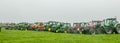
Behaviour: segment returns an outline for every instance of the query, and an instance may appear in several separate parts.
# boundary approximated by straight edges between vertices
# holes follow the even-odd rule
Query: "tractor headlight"
[[[79,31],[79,28],[76,29]]]

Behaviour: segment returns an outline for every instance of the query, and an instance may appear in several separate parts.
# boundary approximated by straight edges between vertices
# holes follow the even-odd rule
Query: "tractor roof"
[[[55,21],[48,21],[51,22],[57,22]]]
[[[94,20],[91,22],[102,22],[102,20]]]
[[[63,23],[66,24],[71,24],[69,23]]]
[[[30,24],[27,22],[19,22],[21,23],[17,23],[20,24]]]
[[[81,24],[79,22],[75,22],[77,23],[73,23],[76,24]]]
[[[108,18],[105,20],[116,20],[116,18]]]
[[[37,23],[44,23],[42,22],[34,22]]]
[[[80,23],[76,22],[78,23],[73,23],[76,24],[86,23],[88,22],[78,22]]]

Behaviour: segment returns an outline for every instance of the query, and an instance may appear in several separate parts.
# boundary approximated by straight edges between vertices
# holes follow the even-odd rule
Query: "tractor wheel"
[[[66,29],[65,31],[64,29],[64,33],[67,33]]]
[[[82,34],[82,30],[79,30],[79,34]]]
[[[48,31],[51,31],[51,28],[48,28]]]
[[[98,34],[103,34],[104,33],[102,29],[103,28],[97,28],[95,30],[97,35]]]
[[[78,31],[77,30],[73,30],[73,33],[78,33]]]
[[[57,30],[54,32],[58,33],[58,30]]]
[[[120,34],[120,25],[117,25],[116,30],[117,33]]]
[[[73,30],[69,29],[68,28],[67,33],[72,33],[72,31]]]
[[[95,34],[95,32],[96,34],[95,29],[90,29],[89,32],[89,34]]]
[[[112,34],[113,33],[113,29],[109,27],[105,28],[105,33],[108,34]]]

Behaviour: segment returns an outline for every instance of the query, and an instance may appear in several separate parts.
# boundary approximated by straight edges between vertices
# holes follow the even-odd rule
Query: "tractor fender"
[[[118,26],[116,25],[120,25],[120,23],[117,23],[113,26],[116,27]]]

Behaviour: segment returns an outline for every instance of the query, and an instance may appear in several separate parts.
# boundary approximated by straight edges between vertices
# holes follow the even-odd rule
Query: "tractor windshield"
[[[73,25],[74,27],[79,26],[79,24],[74,23]]]
[[[51,24],[55,24],[55,22],[49,22],[48,24],[53,25]]]
[[[61,23],[57,23],[57,25],[61,25]]]
[[[103,23],[101,22],[92,22],[93,25],[97,25]]]
[[[81,23],[80,26],[87,26],[89,24],[85,23]]]
[[[85,26],[85,23],[81,23],[80,26]]]
[[[64,24],[64,26],[70,26],[70,24]]]
[[[115,20],[106,20],[105,23],[115,23],[117,21]]]

